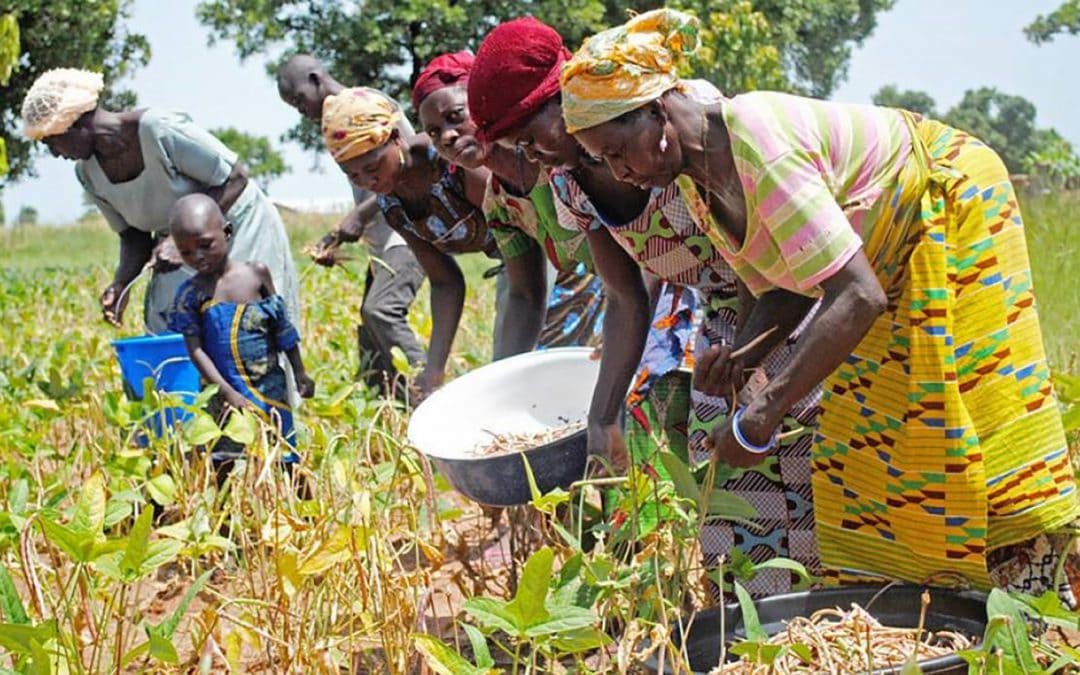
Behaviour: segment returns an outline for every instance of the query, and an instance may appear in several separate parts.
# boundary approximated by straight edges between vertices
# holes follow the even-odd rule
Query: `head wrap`
[[[526,17],[500,24],[488,34],[478,50],[468,85],[468,102],[470,115],[478,130],[478,135],[482,141],[492,142],[524,123],[559,92],[559,73],[563,63],[570,55],[558,33],[551,27],[531,17]]]
[[[453,86],[465,87],[475,58],[471,52],[464,50],[454,53],[443,54],[431,60],[417,78],[412,91],[412,103],[414,113],[418,113],[419,106],[429,95],[443,88]]]
[[[383,145],[389,139],[401,116],[401,112],[389,99],[372,89],[358,87],[344,90],[338,94],[325,98],[322,111],[322,132],[325,144],[335,161],[340,163],[364,154]]]
[[[35,140],[66,133],[81,115],[97,107],[100,94],[104,86],[103,76],[99,73],[76,69],[63,68],[50,70],[38,77],[24,98],[21,111],[24,127],[23,132],[26,137]]]
[[[679,84],[678,67],[680,59],[696,50],[699,43],[699,21],[691,15],[664,8],[637,15],[621,26],[604,31],[588,38],[563,68],[561,79],[563,113],[568,132],[572,133],[612,120],[657,98]]]

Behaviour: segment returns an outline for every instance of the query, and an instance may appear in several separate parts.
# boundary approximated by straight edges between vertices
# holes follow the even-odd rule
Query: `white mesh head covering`
[[[66,132],[81,115],[97,107],[99,97],[104,85],[103,76],[99,73],[77,69],[63,68],[48,71],[40,76],[31,87],[22,104],[21,114],[24,125],[23,133],[28,138],[36,140]]]

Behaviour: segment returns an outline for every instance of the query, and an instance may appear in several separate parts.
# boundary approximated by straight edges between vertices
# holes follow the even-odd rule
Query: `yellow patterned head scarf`
[[[340,163],[362,155],[383,145],[390,137],[401,117],[401,112],[389,99],[372,89],[358,87],[344,90],[339,94],[325,99],[322,112],[322,132],[325,144],[336,162]]]
[[[588,38],[563,68],[561,76],[562,108],[567,131],[571,133],[607,122],[654,100],[679,83],[678,66],[681,58],[694,52],[699,44],[699,22],[694,16],[664,8],[637,15],[621,26],[604,31]]]
[[[21,114],[24,126],[23,133],[28,139],[37,140],[66,133],[81,115],[97,108],[100,94],[104,86],[103,76],[99,73],[77,69],[63,68],[50,70],[38,77],[27,93],[22,103]]]

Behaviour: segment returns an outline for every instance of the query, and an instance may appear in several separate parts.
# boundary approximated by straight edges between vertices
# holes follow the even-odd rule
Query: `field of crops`
[[[59,229],[0,230],[0,620],[0,672],[176,671],[289,672],[408,672],[422,667],[452,673],[632,671],[651,654],[672,665],[682,658],[665,640],[686,609],[704,604],[711,574],[697,563],[696,534],[702,512],[739,508],[698,489],[690,467],[672,465],[672,484],[635,472],[610,493],[614,514],[604,519],[595,504],[614,479],[544,496],[494,529],[478,508],[463,501],[404,441],[406,416],[396,404],[373,398],[351,378],[356,368],[355,328],[363,281],[363,255],[332,271],[304,262],[299,251],[331,223],[326,219],[288,219],[302,278],[304,358],[319,390],[299,411],[303,476],[311,493],[304,500],[273,461],[281,449],[265,442],[254,418],[240,418],[223,431],[201,416],[182,433],[142,448],[132,441],[139,421],[170,401],[126,401],[110,341],[139,330],[141,285],[136,287],[123,333],[100,321],[97,297],[110,278],[116,242],[102,222]],[[1075,277],[1080,259],[1079,198],[1039,198],[1025,204],[1041,317],[1053,368],[1080,399],[1074,358],[1080,289]],[[464,259],[469,282],[467,305],[451,363],[456,374],[489,360],[494,282],[481,280],[485,259]],[[253,443],[254,456],[222,491],[196,448],[222,433]],[[1069,655],[1027,637],[1023,621],[1005,622],[1009,657],[1022,664],[1043,646],[1061,659]],[[430,330],[425,289],[410,320],[421,335]],[[756,566],[738,557],[727,564],[736,579],[754,575]],[[1004,596],[997,608],[1006,615],[1021,611]],[[1039,612],[1070,616],[1063,608],[1046,605]]]

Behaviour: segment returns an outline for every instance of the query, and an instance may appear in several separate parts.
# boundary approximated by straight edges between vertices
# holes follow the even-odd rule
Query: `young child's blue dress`
[[[297,346],[301,340],[297,330],[290,320],[282,296],[275,294],[251,303],[216,302],[188,279],[179,287],[169,321],[170,330],[200,338],[204,349],[227,383],[255,405],[265,419],[274,425],[288,444],[295,447],[295,435],[292,412],[287,402],[286,374],[279,355]],[[212,450],[212,457],[215,462],[239,458],[244,450],[236,444],[219,442]],[[294,463],[299,458],[290,451],[282,460]]]

